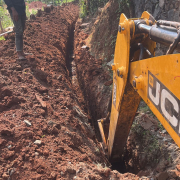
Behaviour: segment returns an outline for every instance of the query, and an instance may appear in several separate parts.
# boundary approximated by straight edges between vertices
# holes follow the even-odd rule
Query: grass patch
[[[67,1],[67,3],[75,1],[73,0],[64,0],[63,3],[66,3]]]
[[[0,6],[0,17],[3,29],[4,29],[10,26],[13,26],[13,24],[11,20],[11,18],[5,6]]]
[[[138,143],[139,147],[138,151],[145,154],[146,158],[147,164],[157,164],[159,161],[159,157],[161,153],[161,145],[158,140],[158,137],[150,132],[149,130],[145,130],[138,122],[134,122],[131,130],[134,135],[135,133],[136,140],[137,138],[139,142]]]
[[[2,37],[1,35],[0,40],[0,41],[5,40],[6,40],[3,35]]]

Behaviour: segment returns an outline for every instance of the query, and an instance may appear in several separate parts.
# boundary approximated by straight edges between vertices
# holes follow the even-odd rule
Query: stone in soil
[[[31,124],[28,120],[24,120],[25,124],[29,127],[31,126]]]

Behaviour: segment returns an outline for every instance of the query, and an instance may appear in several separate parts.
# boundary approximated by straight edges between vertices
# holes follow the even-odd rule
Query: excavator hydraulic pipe
[[[137,27],[136,32],[139,33],[148,33],[151,40],[155,41],[156,42],[162,44],[166,46],[168,46],[173,43],[176,38],[177,38],[178,34],[176,29],[172,29],[170,28],[164,27],[153,25],[154,26],[149,26],[145,24],[139,24]],[[177,45],[176,50],[180,52],[180,41]]]
[[[157,23],[158,26],[161,25],[173,27],[178,28],[180,27],[180,23],[178,22],[170,21],[162,20],[158,20]]]

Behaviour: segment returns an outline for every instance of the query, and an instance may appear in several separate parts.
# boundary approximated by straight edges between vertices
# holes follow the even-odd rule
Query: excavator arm
[[[102,119],[98,121],[98,123],[103,141],[104,147],[107,148],[109,159],[113,162],[119,161],[121,159],[124,148],[138,107],[141,99],[142,98],[159,120],[176,143],[180,148],[180,66],[180,54],[172,54],[174,50],[179,51],[180,49],[180,29],[179,31],[180,23],[167,21],[155,21],[153,17],[148,12],[144,12],[140,18],[136,19],[127,19],[125,15],[121,14],[115,50],[114,63],[112,66],[113,74],[113,81],[112,102],[110,114],[110,121]],[[169,47],[166,55],[155,57],[156,42],[157,42]]]

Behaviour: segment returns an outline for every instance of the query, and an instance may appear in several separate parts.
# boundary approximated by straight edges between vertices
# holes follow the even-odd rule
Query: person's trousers
[[[22,15],[19,15],[18,21],[14,21],[12,15],[13,14],[9,14],[11,15],[11,18],[15,27],[15,34],[16,32],[15,39],[16,51],[23,51],[23,35],[25,27],[26,18],[26,14]]]

